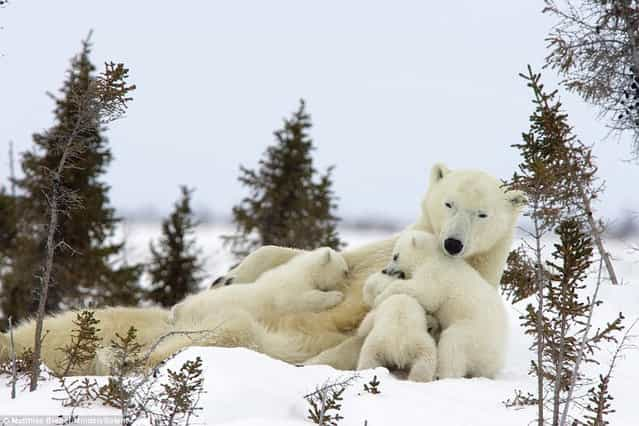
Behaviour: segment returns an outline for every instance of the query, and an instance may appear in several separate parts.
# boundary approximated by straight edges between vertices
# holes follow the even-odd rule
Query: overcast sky
[[[240,163],[252,168],[273,139],[272,133],[297,106],[299,98],[305,98],[314,123],[315,158],[320,169],[335,164],[335,190],[340,199],[340,214],[346,218],[378,214],[409,223],[417,215],[420,197],[426,188],[428,171],[434,162],[443,161],[453,168],[471,167],[483,169],[503,179],[512,174],[519,158],[510,145],[519,142],[532,108],[529,93],[519,75],[529,62],[538,70],[546,53],[544,38],[553,21],[541,14],[542,1],[313,1],[116,1],[13,0],[0,13],[0,133],[0,147],[12,138],[19,152],[31,148],[31,133],[52,126],[52,102],[44,93],[60,89],[70,59],[80,48],[80,41],[93,28],[94,51],[92,57],[96,65],[108,60],[125,63],[131,69],[131,79],[138,87],[128,115],[107,132],[115,159],[105,179],[112,185],[111,197],[115,206],[125,211],[150,206],[166,212],[178,194],[178,184],[196,186],[195,204],[225,214],[246,192],[236,180]],[[605,215],[616,217],[625,209],[639,210],[639,165],[623,162],[630,154],[626,141],[602,141],[607,132],[604,123],[595,120],[596,111],[562,91],[565,106],[581,140],[596,144],[601,176],[607,180],[607,191],[599,207]],[[8,171],[6,148],[0,149],[0,182],[6,182]],[[559,80],[548,70],[544,81],[551,87]]]

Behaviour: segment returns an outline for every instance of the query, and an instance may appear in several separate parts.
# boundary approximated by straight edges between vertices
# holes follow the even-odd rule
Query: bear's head
[[[320,288],[335,286],[335,283],[340,283],[344,282],[348,275],[349,268],[343,256],[336,251],[328,247],[323,247],[314,250],[304,255],[303,254],[305,265],[312,276],[312,280]]]
[[[438,246],[437,241],[433,235],[422,231],[409,230],[400,234],[393,249],[392,256],[390,261],[382,273],[393,276],[400,279],[411,278],[411,275],[417,267],[424,263],[425,259],[437,254]]]
[[[507,191],[499,180],[484,172],[473,170],[462,170],[452,171],[442,164],[436,164],[431,171],[429,188],[422,202],[422,216],[418,228],[431,232],[438,238],[441,248],[446,255],[467,258],[488,252],[497,244],[506,238],[510,241],[519,213],[528,200],[522,191]]]

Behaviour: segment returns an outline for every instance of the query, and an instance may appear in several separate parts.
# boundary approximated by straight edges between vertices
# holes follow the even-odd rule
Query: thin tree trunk
[[[591,233],[601,257],[605,264],[610,280],[613,285],[619,285],[617,278],[609,253],[606,250],[604,246],[600,230],[594,218],[590,200],[585,192],[583,187],[580,187],[581,196],[589,225],[591,229]]]
[[[8,320],[9,325],[10,343],[11,347],[10,352],[12,369],[11,392],[11,399],[15,399],[16,397],[17,370],[16,359],[15,345],[14,340],[13,328],[12,317],[9,317]]]
[[[559,346],[557,358],[555,364],[555,377],[554,390],[553,413],[553,426],[559,426],[560,413],[561,393],[563,374],[563,367],[565,348],[565,338],[567,330],[566,317],[566,313],[561,311],[557,314],[561,315],[560,336]],[[565,306],[566,300],[566,285],[565,280],[562,280],[561,298],[562,298],[561,302],[562,306]]]
[[[589,332],[591,328],[592,317],[596,304],[599,288],[600,289],[603,258],[601,256],[599,265],[597,282],[590,305],[586,324],[579,347],[579,349],[570,380],[568,392],[559,425],[561,426],[565,426],[571,401],[572,401],[574,388],[575,388],[581,362],[584,354]]]
[[[45,266],[41,280],[41,290],[37,314],[33,358],[33,362],[30,385],[30,391],[35,391],[37,388],[37,384],[40,371],[40,363],[42,339],[41,339],[47,298],[52,273],[55,245],[54,238],[58,223],[58,209],[60,177],[57,173],[54,179],[50,204],[51,213],[50,217],[46,247],[46,257]]]
[[[81,115],[76,122],[74,128],[66,142],[57,168],[54,172],[49,203],[50,214],[48,231],[46,243],[46,255],[45,264],[41,281],[41,289],[36,319],[36,325],[34,347],[32,359],[32,367],[30,385],[31,393],[37,389],[38,380],[40,372],[43,323],[44,319],[53,266],[53,261],[56,247],[55,240],[55,232],[58,226],[59,214],[59,206],[62,174],[65,168],[67,159],[70,153],[71,145],[80,129],[81,123]]]
[[[537,329],[537,374],[538,408],[538,426],[544,426],[544,408],[543,379],[543,370],[542,366],[543,358],[544,340],[543,324],[542,320],[543,316],[543,277],[541,251],[541,237],[539,227],[538,220],[533,214],[533,219],[535,232],[536,254],[536,260],[537,264],[536,271],[536,278],[538,303],[536,323]],[[535,202],[534,211],[537,212],[537,206]]]

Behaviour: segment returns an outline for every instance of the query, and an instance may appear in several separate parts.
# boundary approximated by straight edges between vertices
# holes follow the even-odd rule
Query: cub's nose
[[[444,247],[447,253],[454,256],[458,254],[462,251],[463,247],[463,243],[459,240],[452,238],[447,238],[444,242]]]

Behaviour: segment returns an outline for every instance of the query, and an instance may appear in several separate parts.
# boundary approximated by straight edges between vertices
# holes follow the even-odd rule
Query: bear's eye
[[[486,218],[489,216],[485,213],[479,213],[478,216],[480,218]]]
[[[392,258],[393,260],[394,261],[398,261],[399,257],[399,254],[394,254]]]
[[[445,206],[450,209],[452,208],[452,203],[448,202],[445,202]]]

